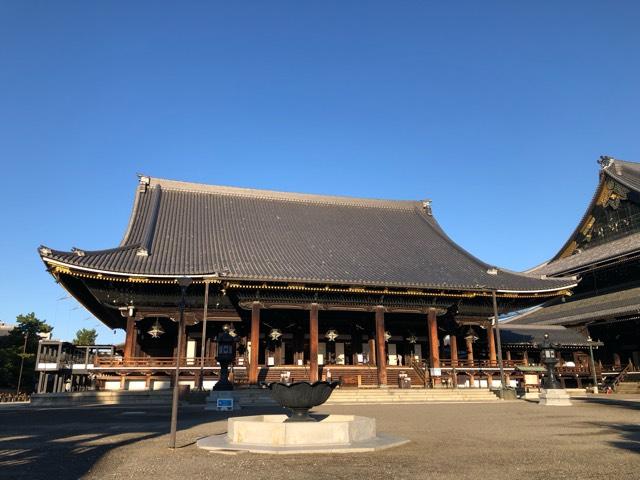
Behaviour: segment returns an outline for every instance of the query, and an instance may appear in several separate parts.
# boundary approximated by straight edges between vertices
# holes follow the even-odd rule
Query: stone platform
[[[284,415],[261,415],[259,416],[236,417],[228,419],[228,430],[226,434],[210,436],[197,441],[197,447],[219,453],[230,453],[245,452],[277,454],[328,453],[348,453],[376,451],[405,444],[409,440],[382,434],[376,434],[375,418],[347,415],[339,415],[317,416],[318,422],[284,422],[288,417]]]
[[[541,389],[539,396],[539,404],[549,406],[571,406],[572,404],[570,400],[570,397],[567,391],[563,389]]]

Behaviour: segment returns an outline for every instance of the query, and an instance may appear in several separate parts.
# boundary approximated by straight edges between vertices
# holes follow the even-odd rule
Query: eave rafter
[[[437,298],[463,299],[490,298],[493,293],[488,289],[431,289],[401,288],[378,287],[346,285],[262,282],[236,280],[202,276],[198,278],[192,278],[193,284],[201,284],[210,283],[217,284],[228,291],[238,290],[303,292],[310,294],[327,293],[357,295],[373,295],[402,297]],[[112,282],[122,282],[132,284],[177,284],[180,277],[168,278],[162,278],[127,275],[109,275],[98,272],[77,269],[69,266],[43,259],[50,273],[55,277],[61,274],[71,275],[75,277]],[[543,299],[551,297],[571,295],[570,287],[561,289],[533,292],[496,291],[497,298],[505,299]]]

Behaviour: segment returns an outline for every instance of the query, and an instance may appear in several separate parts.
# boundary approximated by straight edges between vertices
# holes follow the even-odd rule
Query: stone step
[[[335,390],[326,404],[351,404],[402,403],[415,404],[437,402],[493,402],[500,401],[495,394],[487,390],[472,389],[466,390],[452,390],[424,389],[410,390],[390,389],[386,390],[376,389],[366,389],[352,390]],[[232,395],[236,404],[241,407],[272,406],[278,405],[271,397],[268,391],[260,389],[235,390]],[[212,395],[208,400],[208,408],[215,408],[216,396]]]

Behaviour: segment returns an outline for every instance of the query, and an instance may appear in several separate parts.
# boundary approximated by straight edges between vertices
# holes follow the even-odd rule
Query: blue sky
[[[452,238],[484,261],[517,270],[526,269],[552,256],[576,225],[597,185],[597,157],[602,154],[639,162],[640,4],[635,1],[442,2],[432,1],[362,1],[286,2],[86,2],[0,1],[0,154],[2,158],[0,320],[11,322],[18,313],[33,311],[53,324],[55,336],[70,340],[78,328],[99,325],[75,300],[58,300],[66,294],[45,271],[35,251],[39,247],[98,249],[118,245],[128,220],[138,171],[153,176],[209,183],[306,192],[403,199],[432,198],[435,215]],[[101,326],[99,341],[110,342],[123,338]]]

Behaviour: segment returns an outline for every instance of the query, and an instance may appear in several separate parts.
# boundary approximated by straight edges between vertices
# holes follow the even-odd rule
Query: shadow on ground
[[[0,411],[0,479],[69,478],[79,478],[91,471],[92,466],[111,450],[123,447],[134,448],[137,442],[164,436],[168,436],[170,420],[170,407],[147,407],[133,406],[127,407],[97,406],[93,407],[57,408],[35,408]],[[180,409],[178,431],[178,448],[190,446],[194,442],[181,438],[180,431],[202,424],[216,422],[223,423],[230,416],[283,412],[279,409],[252,410],[248,413],[204,411],[202,407],[188,407]],[[158,448],[164,448],[164,438]]]
[[[618,398],[606,397],[581,397],[579,400],[587,403],[604,405],[634,410],[640,410],[640,400],[631,399],[627,400]]]

